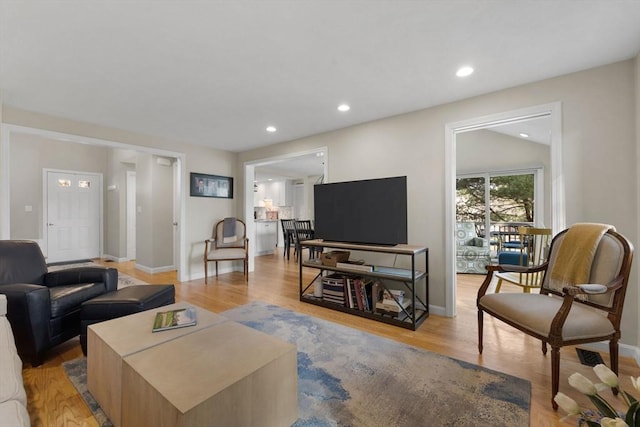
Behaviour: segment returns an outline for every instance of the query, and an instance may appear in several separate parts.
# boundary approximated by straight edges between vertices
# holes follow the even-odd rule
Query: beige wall
[[[138,153],[132,149],[108,149],[108,173],[104,180],[106,191],[105,197],[106,201],[105,210],[106,214],[105,223],[105,255],[117,260],[127,259],[127,241],[126,196],[127,183],[126,179],[127,171],[135,171]]]
[[[43,238],[43,169],[56,169],[68,171],[98,173],[105,176],[107,172],[107,152],[105,148],[88,145],[74,144],[33,135],[17,134],[11,140],[12,144],[9,157],[11,166],[10,171],[10,234],[12,239],[24,239],[39,240]],[[32,212],[25,211],[25,206],[32,206]]]
[[[234,203],[239,197],[236,192],[234,199],[201,198],[188,196],[188,172],[199,172],[233,177],[238,180],[236,174],[237,154],[153,136],[139,134],[21,110],[4,106],[3,121],[8,124],[46,130],[133,146],[136,151],[163,150],[174,153],[185,158],[182,167],[182,190],[186,195],[184,206],[184,218],[179,219],[183,224],[183,256],[185,267],[181,272],[181,280],[188,280],[203,277],[204,271],[202,256],[204,249],[204,240],[211,235],[213,224],[224,217],[236,215],[236,207]],[[105,226],[110,230],[109,239],[115,234],[120,236],[114,241],[109,240],[109,246],[121,249],[122,220],[116,222],[117,232],[111,229],[114,225],[109,223]],[[0,212],[5,208],[0,205]]]
[[[430,247],[430,304],[445,307],[445,240],[453,237],[445,235],[445,124],[560,101],[562,105],[563,129],[563,162],[565,186],[567,224],[584,221],[612,223],[633,242],[637,242],[638,224],[636,161],[635,109],[636,97],[634,60],[619,63],[505,90],[461,101],[255,150],[240,153],[238,167],[247,161],[328,146],[329,177],[332,182],[399,175],[408,175],[408,220],[409,242]],[[623,320],[623,342],[638,345],[638,299],[636,262],[632,278]]]
[[[137,155],[136,168],[136,263],[146,270],[151,272],[173,265],[173,230],[172,226],[173,218],[173,166],[165,166],[157,163],[158,156],[142,153]]]

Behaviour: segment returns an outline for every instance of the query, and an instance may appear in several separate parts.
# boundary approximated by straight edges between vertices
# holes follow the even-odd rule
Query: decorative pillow
[[[485,239],[479,237],[475,237],[477,238],[472,239],[472,245],[475,246],[480,247],[484,247],[488,246],[488,241]]]

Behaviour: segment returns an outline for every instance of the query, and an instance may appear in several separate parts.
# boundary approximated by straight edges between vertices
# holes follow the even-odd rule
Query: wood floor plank
[[[149,283],[174,283],[176,287],[176,299],[197,305],[217,313],[257,300],[268,302],[302,313],[328,320],[471,363],[526,379],[532,382],[531,426],[576,426],[575,419],[559,422],[565,414],[551,410],[550,355],[542,356],[541,343],[485,315],[484,351],[481,356],[477,350],[477,312],[475,306],[475,295],[483,277],[479,275],[459,275],[457,286],[457,317],[451,318],[431,315],[416,332],[301,302],[298,297],[298,266],[292,256],[288,262],[279,250],[272,255],[255,257],[255,271],[249,274],[248,284],[240,271],[210,278],[208,286],[204,284],[204,279],[178,283],[175,272],[149,274],[136,269],[134,262],[122,263],[98,261],[105,265],[116,267],[119,271]],[[82,355],[78,339],[73,339],[51,351],[45,364],[36,368],[25,365],[23,373],[28,396],[28,409],[34,426],[97,426],[90,412],[64,373],[60,364]],[[562,348],[560,390],[571,396],[586,408],[592,408],[587,399],[580,396],[566,382],[569,375],[577,371],[596,381],[592,368],[581,364],[573,347]],[[621,358],[620,367],[623,388],[630,390],[629,376],[640,376],[638,367],[633,359]],[[521,292],[520,288],[504,286],[502,292]],[[313,273],[306,273],[305,277],[310,281]],[[604,362],[609,363],[608,356],[603,354]],[[611,400],[616,399],[609,393],[606,397]]]

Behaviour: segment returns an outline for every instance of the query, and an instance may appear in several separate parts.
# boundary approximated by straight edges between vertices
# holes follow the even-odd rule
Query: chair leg
[[[556,410],[558,409],[558,405],[554,399],[559,390],[559,384],[560,362],[560,347],[552,346],[551,352],[552,374],[552,394],[551,398],[553,409]]]
[[[245,281],[248,282],[248,260],[245,259],[243,262],[244,273]]]
[[[218,276],[218,261],[215,261],[216,271],[216,279]]]
[[[483,311],[479,309],[478,312],[478,349],[480,354],[482,354],[483,350]]]
[[[208,261],[205,260],[204,265],[205,280],[205,284],[207,284],[208,274]]]
[[[610,341],[609,345],[610,349],[610,361],[611,369],[618,377],[618,373],[619,365],[618,366],[619,359],[619,351],[618,340],[615,338]],[[617,387],[612,389],[614,395],[618,395],[619,390]]]
[[[502,280],[503,279],[499,278],[497,283],[496,286],[494,293],[496,293],[496,294],[500,292],[500,289],[502,284]]]

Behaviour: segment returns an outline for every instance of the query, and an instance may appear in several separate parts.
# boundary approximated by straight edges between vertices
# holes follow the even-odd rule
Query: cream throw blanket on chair
[[[611,225],[594,223],[577,223],[570,227],[565,236],[559,248],[557,256],[550,274],[550,279],[549,283],[551,288],[560,291],[566,286],[570,285],[583,284],[589,283],[591,268],[592,263],[601,238],[609,230],[615,230],[615,227]]]

